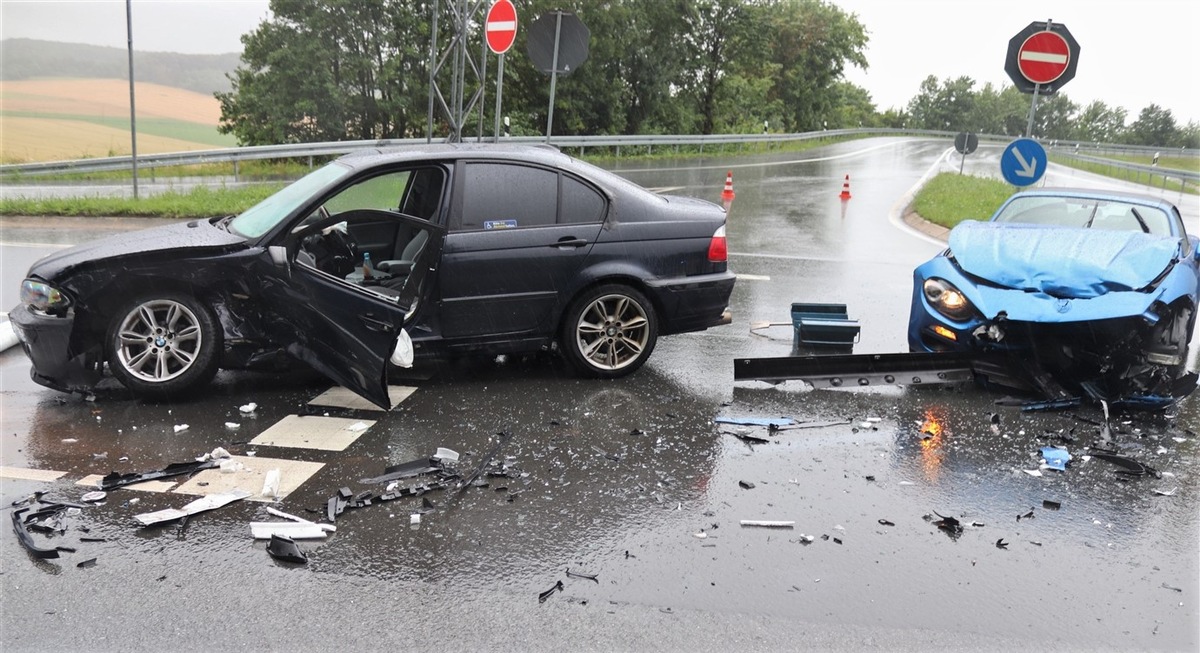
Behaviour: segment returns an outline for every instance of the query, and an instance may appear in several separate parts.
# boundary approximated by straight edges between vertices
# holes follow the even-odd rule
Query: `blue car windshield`
[[[249,239],[259,238],[279,224],[323,188],[350,173],[350,168],[336,162],[332,162],[308,174],[240,214],[229,223],[228,228],[232,232]]]
[[[1172,235],[1172,218],[1160,208],[1116,200],[1074,197],[1029,196],[1014,198],[993,218],[993,222],[1021,223],[1078,228],[1086,228],[1116,231],[1132,231],[1160,235]]]

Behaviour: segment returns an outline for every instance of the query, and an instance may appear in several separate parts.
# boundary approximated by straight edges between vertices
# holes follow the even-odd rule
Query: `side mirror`
[[[284,272],[289,278],[291,273],[290,264],[287,257],[287,251],[286,247],[280,246],[268,246],[268,253],[273,264]]]

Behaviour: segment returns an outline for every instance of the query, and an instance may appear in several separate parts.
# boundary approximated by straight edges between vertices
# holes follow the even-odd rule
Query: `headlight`
[[[973,307],[961,291],[947,281],[937,278],[930,278],[923,283],[923,290],[925,298],[938,312],[951,319],[959,321],[967,319],[972,313]]]
[[[41,312],[61,314],[70,306],[70,301],[66,295],[56,288],[46,283],[32,279],[27,279],[22,282],[20,297],[22,302]]]

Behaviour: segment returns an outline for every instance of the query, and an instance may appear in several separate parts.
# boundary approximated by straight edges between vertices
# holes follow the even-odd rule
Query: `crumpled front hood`
[[[1042,292],[1055,297],[1080,299],[1098,297],[1109,292],[1134,290],[1147,287],[1177,259],[1180,244],[1178,238],[1134,232],[1052,227],[1037,225],[966,221],[955,227],[949,235],[949,246],[958,265],[967,273],[1007,288]]]
[[[29,274],[51,281],[81,265],[122,257],[191,249],[226,248],[246,243],[243,238],[224,230],[205,220],[193,221],[119,234],[82,244],[48,255],[31,266]]]

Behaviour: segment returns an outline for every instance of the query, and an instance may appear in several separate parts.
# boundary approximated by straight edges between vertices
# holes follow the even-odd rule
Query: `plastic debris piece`
[[[226,429],[231,430],[236,430],[240,428],[240,423],[234,422],[225,422],[224,425]]]
[[[1003,538],[1001,538],[996,541],[995,545],[997,548],[1007,550],[1008,543],[1004,542]]]
[[[385,468],[384,473],[378,477],[359,479],[362,484],[375,484],[408,478],[430,473],[442,471],[442,467],[429,458],[422,458]]]
[[[217,462],[209,460],[186,463],[174,463],[161,470],[137,473],[120,474],[114,471],[102,478],[99,483],[99,489],[109,490],[140,482],[165,478],[192,473],[217,467]]]
[[[738,484],[744,489],[753,489],[757,486],[753,483],[745,480],[740,480]]]
[[[726,433],[735,437],[749,444],[766,444],[771,441],[768,439],[744,433],[738,433],[726,431]]]
[[[1030,476],[1039,477],[1043,476],[1040,470],[1021,470]]]
[[[403,368],[412,368],[415,356],[414,346],[411,337],[405,329],[401,329],[396,340],[396,345],[389,359],[393,365]]]
[[[68,504],[52,503],[41,504],[40,500],[36,500],[41,507],[28,506],[15,509],[10,513],[14,531],[20,543],[30,554],[39,559],[49,559],[58,558],[60,552],[71,552],[74,550],[66,547],[40,548],[28,531],[26,526],[44,519],[55,517],[65,510]]]
[[[1152,476],[1156,478],[1161,478],[1161,473],[1150,466],[1127,457],[1108,453],[1099,452],[1090,454],[1094,458],[1104,460],[1123,468],[1118,474],[1133,476]]]
[[[457,452],[448,448],[438,447],[435,453],[432,457],[435,460],[442,460],[452,462],[457,462],[461,455]]]
[[[365,430],[370,427],[365,422],[359,421],[347,426],[347,430],[355,432],[360,432]]]
[[[770,427],[789,426],[795,424],[795,420],[789,417],[768,418],[726,416],[714,418],[714,422],[725,424],[733,424],[749,426],[759,426]]]
[[[179,433],[188,429],[190,425],[186,424],[180,424],[173,427],[175,433]]]
[[[564,586],[561,581],[557,581],[555,585],[549,589],[539,594],[538,599],[539,603],[543,603],[555,593],[563,590]]]
[[[878,522],[881,525],[890,527],[894,527],[895,523],[885,519],[879,519]]]
[[[154,512],[135,515],[135,519],[144,526],[148,526],[160,523],[172,521],[193,515],[198,513],[215,509],[236,501],[252,496],[250,492],[244,490],[236,489],[231,492],[206,496],[191,502],[178,509],[170,508]]]
[[[85,502],[96,502],[103,501],[107,497],[107,493],[103,491],[92,491],[82,495],[81,500]]]
[[[795,521],[758,520],[757,520],[740,520],[740,525],[744,527],[782,528],[785,529],[789,529],[794,528]]]
[[[1016,518],[1016,521],[1019,522],[1023,519],[1031,519],[1035,517],[1034,509],[1032,507],[1028,512],[1022,515],[1018,515]]]
[[[706,539],[708,536],[707,532],[706,532],[702,530],[695,533],[693,533],[693,537],[697,538],[698,539]]]
[[[1048,500],[1043,500],[1043,508],[1050,510],[1059,510],[1061,507],[1061,503],[1056,501]]]
[[[277,468],[267,471],[261,493],[261,497],[279,499],[279,490],[281,478],[281,470]]]
[[[79,441],[75,438],[64,438],[60,441],[65,444],[71,444],[76,443]]]
[[[88,568],[96,566],[97,558],[91,558],[80,562],[75,565],[79,568]]]
[[[410,526],[419,526],[421,522],[421,517],[422,517],[421,513],[411,513],[410,516]]]
[[[963,527],[960,521],[956,518],[943,516],[938,513],[932,513],[941,519],[933,522],[938,528],[948,533],[952,539],[955,539],[963,533]]]
[[[270,540],[267,546],[267,551],[272,558],[285,562],[301,564],[307,563],[307,556],[299,548],[291,538],[279,535],[273,535]]]
[[[599,583],[598,579],[596,575],[591,575],[571,572],[568,567],[566,570],[566,575],[570,578],[578,578],[583,579],[590,580],[598,584]]]
[[[1162,588],[1170,590],[1181,593],[1183,592],[1183,589],[1178,587],[1170,586],[1163,582],[1161,585]]]
[[[1066,471],[1066,468],[1072,457],[1066,448],[1054,446],[1047,446],[1040,449],[1041,455],[1044,461],[1044,468],[1060,471]]]
[[[243,414],[250,414],[255,412],[257,408],[257,404],[253,402],[246,404],[239,407],[239,411]]]
[[[313,523],[293,522],[250,522],[250,528],[253,539],[260,540],[270,539],[275,535],[285,536],[295,540],[308,539],[323,539],[327,538],[327,532],[323,525]]]
[[[219,468],[222,473],[235,473],[246,469],[242,463],[234,460],[224,460],[219,463]]]
[[[1173,496],[1178,488],[1173,488],[1169,490],[1164,490],[1156,489],[1153,491],[1155,495],[1162,496],[1166,496],[1168,497]]]

